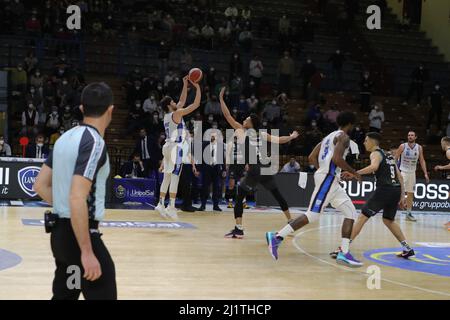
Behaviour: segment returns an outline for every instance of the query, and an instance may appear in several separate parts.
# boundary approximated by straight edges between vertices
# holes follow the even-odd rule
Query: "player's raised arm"
[[[238,129],[243,129],[243,125],[237,122],[232,116],[223,98],[225,90],[225,87],[222,87],[222,88],[219,95],[220,99],[221,109],[224,116],[231,127],[237,130]]]
[[[183,108],[185,105],[187,97],[187,93],[188,83],[189,76],[185,76],[183,79],[183,86],[179,101],[177,104],[177,109]]]
[[[343,170],[347,171],[353,175],[359,180],[361,178],[359,174],[345,161],[344,156],[345,150],[349,147],[350,141],[350,140],[347,134],[340,134],[336,139],[336,143],[334,152],[332,160],[336,166],[337,166]]]
[[[200,84],[191,82],[192,84],[196,89],[196,96],[194,101],[192,104],[185,108],[181,108],[179,109],[173,113],[173,119],[176,123],[180,122],[182,117],[187,115],[191,113],[197,109],[200,105],[201,99],[201,90],[199,85]]]
[[[276,144],[284,144],[289,142],[297,138],[298,138],[299,135],[297,131],[293,131],[289,136],[282,136],[280,137],[271,135],[266,132],[261,132],[261,136],[263,139]]]
[[[364,168],[357,171],[358,174],[363,175],[371,174],[377,171],[382,160],[381,154],[378,152],[372,152],[370,156],[371,163],[370,164],[370,165]]]
[[[308,157],[308,160],[310,164],[314,165],[314,166],[317,170],[319,167],[318,157],[320,152],[321,147],[321,143],[318,143]]]

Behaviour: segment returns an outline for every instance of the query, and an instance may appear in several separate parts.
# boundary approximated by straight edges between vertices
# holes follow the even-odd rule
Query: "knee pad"
[[[345,202],[340,205],[340,206],[336,208],[338,210],[343,214],[345,218],[353,220],[356,220],[357,216],[357,212],[355,207],[351,201],[345,201]]]
[[[319,220],[320,216],[320,213],[310,211],[309,209],[305,214],[307,216],[308,220],[309,223],[313,223]]]

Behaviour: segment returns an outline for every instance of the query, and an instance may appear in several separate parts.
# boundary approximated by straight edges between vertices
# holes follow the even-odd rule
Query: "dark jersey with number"
[[[378,149],[373,152],[380,152],[382,159],[379,165],[378,169],[375,173],[376,180],[376,184],[377,188],[379,187],[394,186],[396,187],[401,186],[396,173],[396,164],[395,159],[390,153],[386,154],[382,149]]]

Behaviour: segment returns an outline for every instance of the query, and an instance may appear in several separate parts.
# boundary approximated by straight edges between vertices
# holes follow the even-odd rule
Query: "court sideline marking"
[[[312,258],[336,268],[349,272],[353,272],[361,274],[369,278],[370,274],[341,266],[335,263],[330,262],[309,253],[297,244],[297,242],[303,234],[313,231],[315,231],[326,228],[330,228],[341,227],[340,223],[333,225],[329,225],[313,228],[297,233],[292,241],[295,248],[300,252]],[[427,292],[429,293],[442,295],[450,297],[450,293],[443,292],[415,286],[396,281],[381,277],[381,280],[393,284],[406,287],[411,289],[415,289],[421,291]]]

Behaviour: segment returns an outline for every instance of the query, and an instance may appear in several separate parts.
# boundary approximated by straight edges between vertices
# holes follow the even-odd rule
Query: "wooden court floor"
[[[103,238],[111,253],[116,265],[119,299],[450,299],[450,277],[386,266],[363,258],[363,252],[372,249],[398,247],[397,243],[383,225],[379,217],[372,219],[352,246],[352,252],[366,263],[361,269],[349,269],[336,265],[327,254],[339,244],[341,216],[330,214],[323,215],[319,223],[301,230],[293,237],[287,239],[280,250],[280,259],[274,262],[268,252],[264,237],[265,231],[278,230],[285,222],[281,214],[255,213],[245,213],[246,238],[242,240],[223,239],[223,235],[233,227],[232,214],[228,213],[180,213],[180,221],[192,224],[197,229],[137,229],[103,228]],[[0,249],[14,252],[22,258],[21,263],[11,268],[0,271],[0,299],[47,299],[51,297],[51,283],[54,269],[48,236],[41,227],[24,226],[21,219],[26,218],[40,219],[44,210],[40,208],[17,208],[1,207],[0,212]],[[449,216],[420,216],[417,223],[406,222],[401,216],[399,220],[410,242],[431,242],[450,243],[450,233],[442,226]],[[107,210],[106,220],[135,221],[162,221],[155,211]],[[367,289],[367,277],[366,270],[369,265],[379,266],[381,271],[381,289]],[[447,251],[449,263],[450,269],[450,252]]]

